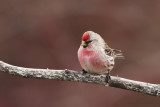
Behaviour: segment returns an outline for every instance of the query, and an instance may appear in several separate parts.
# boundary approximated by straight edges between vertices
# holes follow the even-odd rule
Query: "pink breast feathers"
[[[89,60],[92,66],[97,70],[103,71],[107,69],[108,67],[108,61],[102,56],[101,56],[97,53],[94,54],[94,55],[89,58]]]
[[[80,62],[82,66],[86,64],[89,58],[89,57],[94,55],[94,52],[92,51],[88,51],[85,49],[83,49],[79,51],[78,55]]]
[[[103,56],[100,56],[97,52],[91,51],[87,51],[86,49],[82,49],[84,50],[81,50],[79,57],[79,58],[81,65],[81,66],[85,67],[84,66],[88,68],[90,68],[90,70],[97,70],[93,72],[95,72],[98,71],[96,72],[101,71],[105,71],[108,67],[107,63],[108,64],[107,59],[106,61],[104,57],[103,59]]]

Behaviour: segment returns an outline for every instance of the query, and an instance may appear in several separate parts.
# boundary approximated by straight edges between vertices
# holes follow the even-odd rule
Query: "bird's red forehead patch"
[[[83,34],[82,39],[83,41],[87,41],[91,38],[90,37],[88,33],[84,33],[86,34]]]

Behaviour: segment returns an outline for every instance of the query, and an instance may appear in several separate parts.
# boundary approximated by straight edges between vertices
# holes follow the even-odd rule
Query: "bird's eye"
[[[88,41],[86,41],[86,44],[88,44],[92,42],[92,40]]]

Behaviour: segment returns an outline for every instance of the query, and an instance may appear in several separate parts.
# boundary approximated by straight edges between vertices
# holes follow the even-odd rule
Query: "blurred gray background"
[[[99,33],[112,48],[120,49],[124,52],[125,60],[116,60],[116,67],[112,70],[111,75],[117,75],[125,78],[153,83],[160,83],[160,38],[160,0],[66,0],[0,0],[0,60],[18,66],[38,68],[61,69],[66,69],[81,70],[77,57],[77,51],[81,42],[81,37],[84,32],[90,30]],[[103,86],[90,84],[49,80],[28,79],[19,77],[17,77],[0,72],[0,107],[118,107],[159,107],[160,103],[160,99],[158,97],[154,97],[142,94],[110,87],[107,88]]]

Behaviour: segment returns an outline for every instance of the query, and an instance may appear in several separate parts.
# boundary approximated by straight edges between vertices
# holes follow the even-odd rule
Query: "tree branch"
[[[15,66],[5,63],[1,61],[0,62],[0,70],[7,73],[17,76],[28,78],[46,79],[60,80],[67,81],[81,82],[97,84],[118,88],[124,89],[127,90],[139,92],[150,95],[155,96],[160,96],[160,85],[158,84],[153,84],[142,82],[131,80],[119,77],[111,76],[111,79],[108,84],[106,84],[105,79],[106,76],[104,75],[97,75],[86,73],[88,74],[82,74],[82,72],[75,71],[71,70],[57,70],[43,69],[39,69],[27,68]]]

